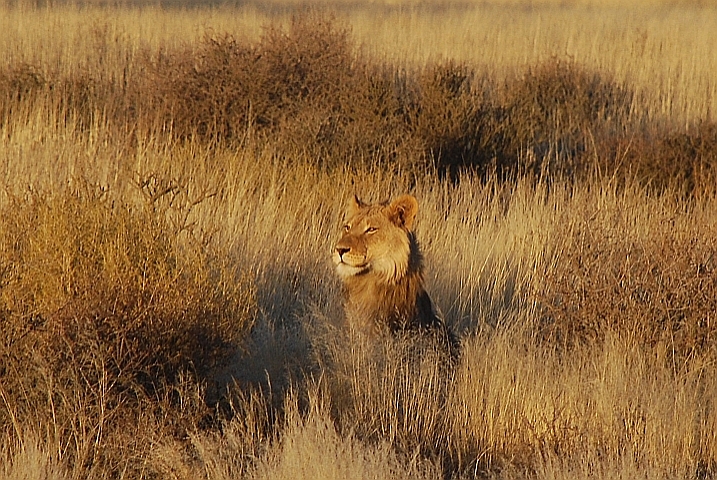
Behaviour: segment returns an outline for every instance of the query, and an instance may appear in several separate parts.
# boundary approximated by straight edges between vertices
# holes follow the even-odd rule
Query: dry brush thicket
[[[0,346],[0,478],[474,478],[710,478],[717,468],[717,225],[714,168],[717,157],[717,128],[709,116],[690,120],[659,117],[644,87],[561,56],[498,76],[489,66],[449,60],[408,66],[378,61],[359,48],[343,22],[315,12],[298,16],[287,25],[269,24],[256,39],[208,29],[190,41],[144,42],[142,30],[122,29],[111,19],[139,11],[3,5],[8,17],[52,18],[43,25],[56,47],[38,52],[6,40],[0,80],[0,314],[3,336]],[[428,291],[462,341],[460,360],[451,366],[433,346],[409,337],[366,343],[341,329],[340,285],[331,270],[330,253],[346,202],[355,191],[371,202],[411,191],[420,201],[416,232],[426,259]],[[82,38],[59,32],[63,19],[85,20]],[[148,10],[165,22],[172,14]]]

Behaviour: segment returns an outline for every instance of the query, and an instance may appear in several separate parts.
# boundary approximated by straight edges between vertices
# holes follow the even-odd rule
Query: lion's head
[[[452,352],[457,351],[457,341],[435,310],[430,297],[424,287],[421,257],[412,229],[418,209],[418,201],[411,195],[402,195],[391,203],[365,204],[354,196],[349,206],[340,238],[333,251],[333,260],[338,274],[344,283],[346,296],[345,305],[346,320],[352,329],[373,335],[386,330],[393,332],[414,331],[433,332]]]
[[[365,204],[354,196],[347,212],[341,236],[334,249],[333,260],[338,274],[345,282],[356,276],[369,275],[387,284],[394,284],[404,277],[415,262],[418,254],[411,230],[418,208],[418,202],[412,195],[402,195],[391,203]]]

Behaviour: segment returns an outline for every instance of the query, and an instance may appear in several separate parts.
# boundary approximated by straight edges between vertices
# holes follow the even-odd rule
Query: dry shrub
[[[585,165],[580,165],[586,152],[593,154],[603,141],[623,134],[630,124],[633,93],[598,72],[587,71],[576,64],[557,61],[550,61],[526,72],[521,78],[506,85],[498,100],[508,116],[507,134],[502,137],[507,142],[503,147],[506,154],[523,154],[527,162],[524,168],[556,172],[579,173]]]
[[[525,74],[500,86],[495,81],[480,77],[469,67],[451,62],[429,66],[419,79],[417,101],[409,102],[410,121],[415,141],[422,145],[425,153],[441,170],[451,172],[469,168],[483,175],[497,173],[502,177],[524,174],[582,174],[594,165],[595,152],[625,136],[631,125],[631,106],[634,94],[624,87],[595,72],[588,72],[576,64],[552,61],[528,70]]]
[[[134,208],[109,200],[103,193],[89,187],[76,192],[13,199],[0,213],[0,319],[4,334],[0,349],[0,382],[4,407],[0,412],[0,424],[22,437],[28,425],[47,433],[51,442],[60,445],[62,458],[75,469],[90,471],[100,476],[124,469],[138,468],[127,450],[148,448],[142,441],[152,435],[152,426],[142,433],[147,421],[172,424],[178,435],[187,424],[194,428],[208,412],[199,395],[187,400],[187,392],[236,352],[252,324],[255,307],[253,287],[248,278],[228,270],[208,248],[173,231],[152,208]]]
[[[60,126],[70,125],[86,130],[100,123],[108,123],[117,128],[125,129],[129,126],[134,130],[139,116],[139,106],[145,100],[139,96],[142,84],[142,75],[134,75],[135,64],[128,36],[108,33],[112,30],[109,24],[95,21],[91,30],[92,41],[89,47],[77,55],[82,57],[82,61],[70,66],[69,73],[60,72],[65,65],[61,61],[55,64],[39,62],[35,64],[23,60],[9,61],[0,66],[0,126],[10,125],[28,115],[32,121],[31,112],[36,109],[55,118]],[[122,74],[117,75],[114,68],[119,68]],[[142,70],[146,65],[138,65]]]
[[[298,114],[305,108],[311,106],[329,110],[341,108],[342,94],[346,88],[351,86],[353,77],[356,72],[354,65],[356,54],[347,30],[337,27],[332,19],[316,15],[294,17],[288,33],[276,27],[268,28],[259,45],[263,59],[259,72],[265,91],[261,100],[265,102],[259,111],[258,118],[264,117],[275,122],[286,121]]]
[[[420,144],[415,142],[405,121],[403,99],[396,93],[393,75],[390,69],[362,64],[350,81],[344,84],[333,105],[312,104],[289,122],[277,137],[275,145],[287,157],[300,153],[304,158],[313,159],[323,167],[333,168],[347,165],[378,166],[389,170],[394,168],[419,165],[422,158]]]
[[[46,83],[46,80],[41,72],[35,66],[25,63],[20,63],[16,65],[6,65],[4,71],[0,72],[0,82],[1,90],[6,98],[2,99],[7,102],[20,102],[32,93],[44,87]]]
[[[469,165],[482,170],[491,159],[486,157],[486,150],[480,140],[476,143],[476,130],[475,120],[481,107],[472,89],[474,72],[465,65],[449,62],[428,67],[419,76],[416,95],[417,99],[409,104],[409,121],[416,139],[422,146],[426,155],[442,170],[452,170]]]
[[[195,53],[189,46],[185,51],[173,52],[161,52],[155,62],[153,75],[147,79],[147,85],[141,87],[141,96],[148,99],[143,114],[148,117],[156,116],[163,129],[170,131],[179,138],[194,136],[200,138],[231,138],[242,135],[253,121],[257,107],[252,104],[252,94],[261,81],[254,81],[255,65],[261,55],[253,49],[245,46],[227,35],[222,37],[206,37]]]
[[[123,126],[129,118],[129,112],[119,109],[120,104],[124,102],[121,97],[127,92],[118,92],[114,86],[98,76],[93,72],[85,70],[79,70],[71,77],[57,81],[51,86],[57,93],[53,95],[52,102],[57,113],[60,118],[79,129],[87,131],[94,126],[107,122],[113,123],[119,126]]]
[[[152,67],[153,74],[141,90],[140,97],[147,97],[144,110],[163,119],[163,129],[181,138],[194,137],[206,140],[219,140],[237,144],[257,136],[267,142],[283,158],[293,158],[298,154],[332,166],[354,159],[365,160],[407,158],[397,153],[410,144],[401,133],[407,129],[396,115],[400,108],[390,70],[369,66],[356,49],[347,30],[330,17],[314,13],[295,16],[288,30],[270,25],[257,45],[227,35],[207,35],[197,48],[161,54]]]
[[[35,66],[25,63],[5,65],[0,71],[0,126],[5,125],[22,103],[33,100],[46,86],[47,81],[42,73]]]
[[[354,44],[350,31],[329,15],[312,12],[296,16],[287,28],[269,24],[260,40],[255,42],[211,31],[196,44],[153,52],[142,48],[135,53],[123,50],[124,37],[109,33],[107,26],[99,25],[92,31],[97,38],[86,62],[62,78],[38,66],[11,63],[0,72],[1,101],[4,118],[41,96],[59,117],[82,129],[104,122],[124,138],[128,133],[222,143],[237,147],[252,144],[288,161],[300,157],[331,167],[354,163],[374,164],[421,173],[428,166],[453,174],[466,168],[487,176],[495,172],[504,178],[519,175],[565,174],[578,177],[596,171],[601,175],[637,176],[658,188],[679,186],[688,192],[709,184],[715,153],[715,129],[709,122],[691,131],[671,128],[641,113],[642,97],[602,72],[591,71],[571,61],[552,60],[531,68],[516,78],[498,79],[469,65],[449,61],[430,64],[423,69],[407,72],[394,65],[382,65],[369,61]],[[101,60],[110,52],[122,76],[107,74]]]
[[[74,126],[84,129],[88,129],[99,120],[112,122],[123,126],[136,120],[134,104],[138,102],[136,85],[127,86],[127,79],[112,78],[106,73],[107,67],[103,64],[109,47],[118,45],[104,38],[105,34],[97,32],[95,44],[87,54],[88,59],[96,58],[99,65],[81,65],[72,69],[72,74],[67,76],[56,73],[57,66],[35,65],[22,61],[7,64],[0,67],[0,126],[7,124],[9,120],[22,118],[22,113],[28,111],[28,107],[38,107],[48,109],[61,121],[73,122]],[[124,72],[131,69],[129,58],[125,58]],[[95,30],[108,29],[107,25],[95,26]]]
[[[316,14],[306,14],[294,18],[288,30],[270,25],[259,43],[251,44],[228,35],[207,35],[196,49],[163,53],[155,60],[145,86],[141,88],[140,97],[148,97],[142,109],[164,119],[162,129],[182,138],[194,137],[205,140],[219,140],[238,143],[258,137],[284,158],[306,157],[329,167],[355,162],[418,167],[430,156],[438,166],[471,165],[477,146],[474,140],[474,114],[476,101],[471,89],[473,73],[467,66],[449,63],[430,67],[416,79],[391,67],[369,64],[352,42],[348,31],[338,26],[335,20]]]
[[[333,109],[340,92],[353,74],[354,53],[346,31],[336,27],[331,20],[315,16],[300,16],[295,18],[287,32],[276,26],[269,26],[260,42],[254,45],[227,35],[206,35],[198,47],[175,52],[163,52],[154,68],[154,76],[146,87],[149,96],[156,91],[154,101],[166,109],[167,121],[176,136],[185,137],[194,135],[209,139],[240,139],[253,128],[275,130],[307,108]]]
[[[713,122],[704,122],[699,125],[686,131],[675,131],[646,133],[636,141],[622,145],[624,152],[620,169],[638,178],[640,182],[657,192],[671,191],[683,196],[709,196],[715,192],[715,170],[717,166],[717,125]]]
[[[586,207],[585,212],[566,224],[559,236],[561,244],[555,265],[548,273],[539,296],[544,310],[542,334],[558,344],[567,346],[589,342],[602,342],[607,334],[617,334],[651,346],[666,345],[676,357],[684,358],[695,352],[708,351],[717,337],[717,327],[712,319],[717,308],[717,248],[713,228],[706,224],[686,225],[681,209],[688,206],[663,207],[657,200],[644,196],[654,210],[640,221],[630,219],[627,213],[620,211],[620,201],[609,208]],[[705,208],[694,204],[693,209]]]

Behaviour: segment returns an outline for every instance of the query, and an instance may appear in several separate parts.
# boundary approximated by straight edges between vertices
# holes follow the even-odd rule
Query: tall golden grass
[[[714,9],[693,4],[607,6],[584,2],[567,8],[548,1],[530,6],[511,3],[386,7],[338,6],[335,20],[315,12],[292,23],[286,11],[251,8],[179,9],[3,5],[0,83],[0,317],[5,338],[0,347],[1,478],[509,478],[707,478],[717,466],[717,356],[714,319],[717,305],[717,202],[712,181],[717,149],[714,120]],[[355,191],[371,202],[410,190],[420,201],[417,235],[425,255],[429,292],[463,342],[460,360],[450,367],[429,347],[406,337],[365,344],[342,331],[340,285],[332,274],[329,255],[346,201]]]

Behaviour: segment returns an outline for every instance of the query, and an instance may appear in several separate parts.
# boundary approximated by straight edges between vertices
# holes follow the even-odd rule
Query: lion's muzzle
[[[349,277],[365,272],[368,267],[365,249],[360,248],[352,238],[345,235],[337,244],[334,250],[333,259],[336,266],[337,272],[341,277]]]

